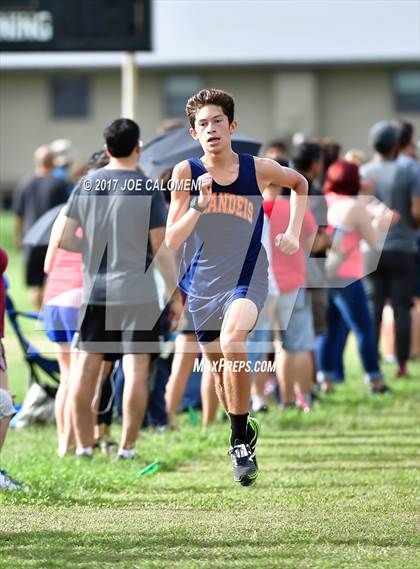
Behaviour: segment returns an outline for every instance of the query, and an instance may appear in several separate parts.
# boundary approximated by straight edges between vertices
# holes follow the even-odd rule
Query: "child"
[[[0,247],[0,451],[2,449],[6,436],[10,420],[15,412],[11,395],[9,389],[6,360],[2,339],[4,336],[4,319],[6,299],[5,286],[3,275],[7,267],[8,259],[6,252]],[[4,470],[0,470],[0,490],[18,490],[23,488],[23,484],[15,480]]]

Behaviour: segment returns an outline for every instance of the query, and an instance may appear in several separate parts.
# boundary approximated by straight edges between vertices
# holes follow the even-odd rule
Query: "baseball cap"
[[[384,154],[390,152],[398,141],[400,134],[400,127],[396,124],[389,121],[381,121],[374,124],[369,131],[369,135],[372,146],[380,153]]]

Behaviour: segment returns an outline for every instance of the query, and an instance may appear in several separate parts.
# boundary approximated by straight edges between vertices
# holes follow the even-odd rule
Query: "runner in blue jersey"
[[[234,480],[245,486],[252,484],[258,476],[255,448],[260,426],[255,418],[248,416],[250,393],[250,376],[247,370],[247,336],[254,326],[265,301],[268,285],[266,252],[260,242],[263,222],[262,191],[270,185],[292,188],[290,222],[285,233],[277,236],[276,243],[283,253],[294,254],[299,248],[299,237],[306,204],[307,182],[300,174],[273,161],[233,152],[231,145],[231,137],[237,126],[234,116],[234,99],[227,93],[214,89],[204,89],[188,100],[186,110],[191,126],[190,135],[201,144],[204,153],[201,159],[184,160],[175,167],[172,178],[173,191],[166,229],[166,245],[174,250],[182,249],[179,286],[188,294],[188,305],[203,354],[214,370],[218,397],[230,419],[231,431],[229,454],[232,460]]]

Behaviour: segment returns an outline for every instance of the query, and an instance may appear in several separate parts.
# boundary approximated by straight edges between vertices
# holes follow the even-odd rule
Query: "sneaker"
[[[409,377],[408,371],[406,365],[404,365],[399,367],[396,373],[396,378],[399,379],[408,379]]]
[[[385,384],[384,383],[376,387],[374,383],[370,385],[370,393],[373,394],[378,394],[383,395],[392,393],[392,390]]]
[[[254,396],[252,399],[251,409],[253,413],[267,413],[269,410],[267,402],[267,398],[264,396],[258,395],[260,396]]]
[[[25,485],[15,480],[4,470],[0,470],[0,490],[21,490],[25,489]]]
[[[253,484],[258,475],[258,470],[252,456],[252,451],[250,445],[236,439],[234,446],[229,449],[228,454],[231,458],[232,462],[234,481],[239,483],[243,486],[247,486]]]
[[[77,459],[84,460],[86,459],[91,460],[93,457],[93,448],[91,447],[82,448],[78,447],[75,452],[75,456]]]
[[[117,461],[134,460],[137,456],[137,452],[135,449],[131,449],[125,450],[127,449],[120,449],[117,456]]]
[[[269,408],[267,404],[263,404],[259,406],[252,406],[252,411],[255,413],[267,413],[269,412]]]

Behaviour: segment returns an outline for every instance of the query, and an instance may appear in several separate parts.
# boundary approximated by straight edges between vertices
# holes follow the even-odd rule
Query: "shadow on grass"
[[[265,534],[261,541],[253,544],[248,535],[241,536],[227,531],[223,537],[212,535],[204,540],[201,532],[174,527],[174,530],[159,530],[152,532],[144,532],[140,535],[118,532],[88,532],[36,531],[12,534],[3,533],[0,549],[2,557],[38,562],[40,567],[46,567],[49,561],[65,561],[74,566],[82,562],[86,565],[93,562],[97,565],[102,563],[107,566],[112,563],[146,560],[173,561],[181,558],[195,560],[208,560],[210,555],[226,555],[226,548],[234,546],[233,558],[246,561],[250,559],[250,548],[252,557],[258,559],[270,558],[273,549],[286,545],[294,545],[294,549],[289,551],[289,556],[300,558],[305,555],[307,546],[317,546],[324,545],[333,546],[402,547],[416,548],[415,540],[406,539],[403,544],[399,538],[390,536],[383,537],[364,535],[357,531],[353,538],[337,538],[327,533],[323,536],[318,535],[309,537],[306,532],[298,531],[294,533],[285,529],[276,528],[275,536]]]
[[[306,415],[297,409],[267,416],[269,423],[284,430],[302,431],[310,428],[324,427],[329,425],[333,428],[354,427],[354,422],[369,415],[373,416],[377,413],[381,413],[381,418],[385,420],[401,416],[401,423],[411,411],[416,414],[418,403],[411,394],[394,394],[381,396],[375,395],[349,393],[345,392],[327,396],[321,395],[315,404],[313,411]],[[407,406],[401,410],[401,404]],[[386,416],[384,411],[390,411]]]

